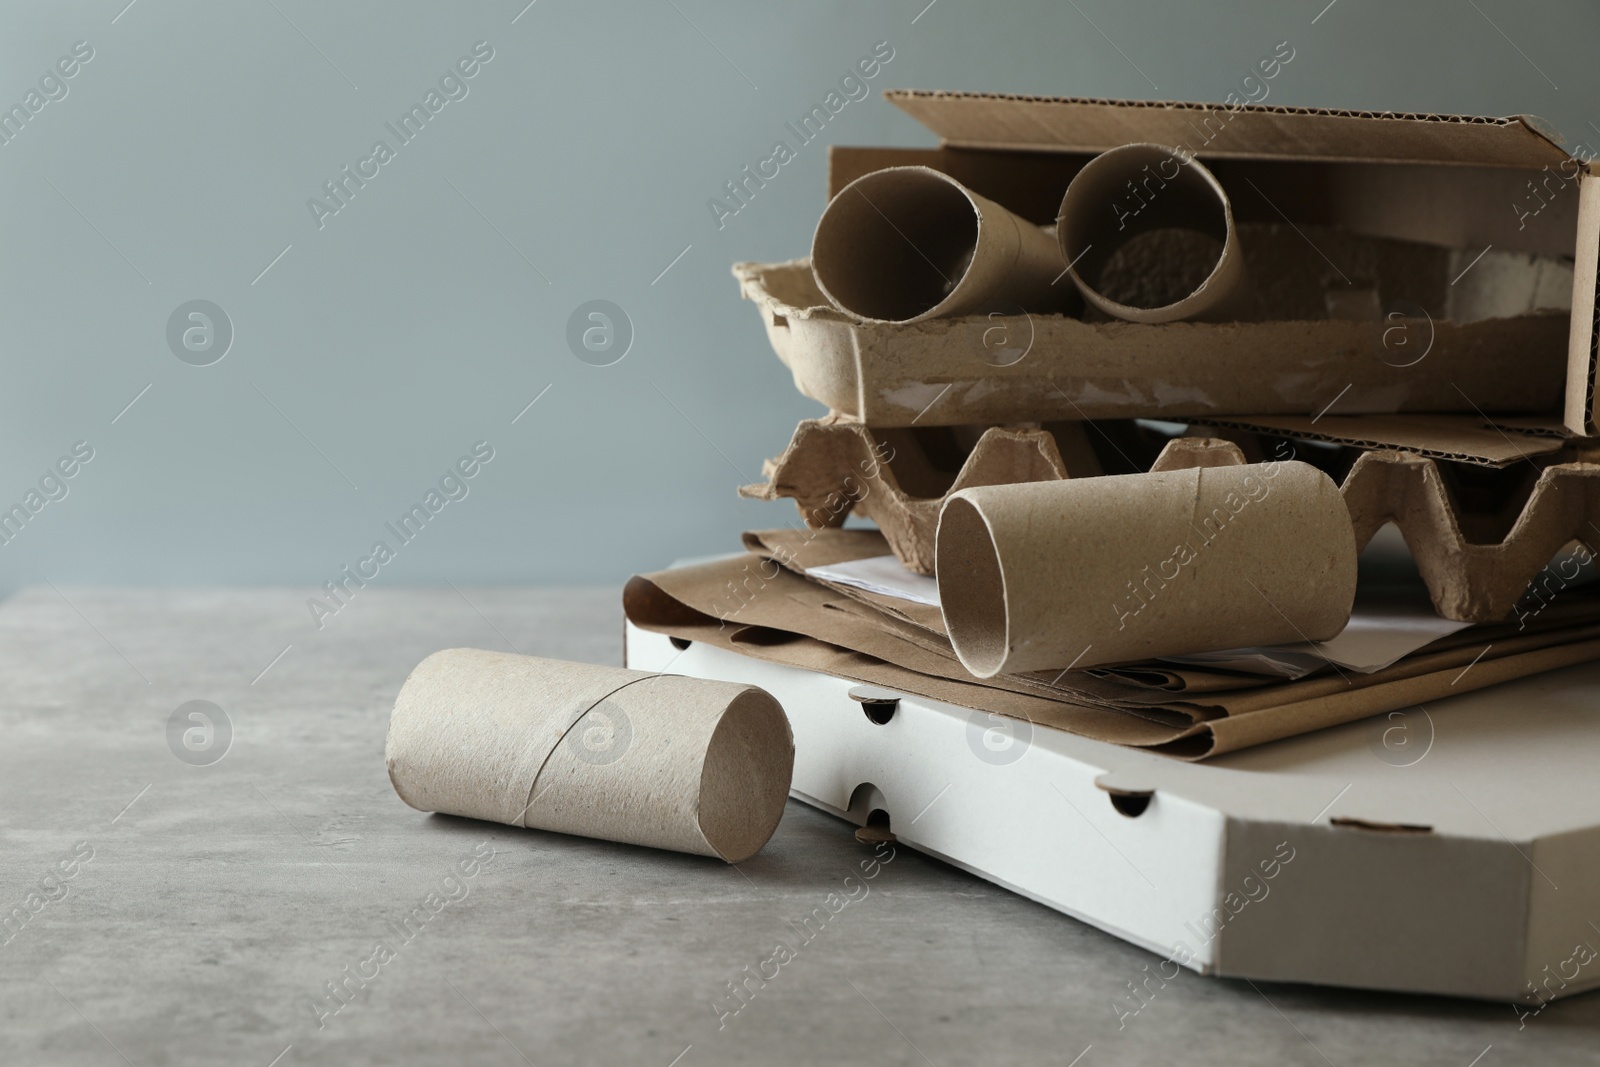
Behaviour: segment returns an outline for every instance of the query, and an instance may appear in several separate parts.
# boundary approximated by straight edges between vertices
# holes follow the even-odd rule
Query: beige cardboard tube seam
[[[905,323],[986,311],[1045,313],[1078,305],[1073,288],[1059,281],[1065,265],[1055,236],[929,167],[893,167],[864,175],[849,184],[830,202],[816,228],[811,261],[819,290],[836,308],[868,321]]]
[[[1160,145],[1137,143],[1110,150],[1094,158],[1075,175],[1063,198],[1056,228],[1064,263],[1083,297],[1108,315],[1135,323],[1163,323],[1189,319],[1234,317],[1247,298],[1245,273],[1229,198],[1213,174],[1190,155]],[[1160,307],[1135,307],[1100,292],[1100,272],[1115,253],[1136,237],[1164,229],[1196,230],[1216,238],[1222,248],[1211,270],[1199,286],[1179,299]]]
[[[1328,639],[1344,628],[1354,599],[1357,554],[1350,516],[1332,479],[1311,465],[1292,461],[970,488],[951,494],[942,511],[936,536],[936,569],[945,626],[961,664],[980,678],[1038,670],[1090,666],[1193,652]]]
[[[634,678],[624,681],[595,700],[574,717],[566,729],[554,742],[541,761],[530,786],[526,803],[523,809],[523,817],[531,806],[537,794],[538,783],[551,757],[562,742],[566,740],[591,712],[622,689],[647,678]]]
[[[772,697],[754,686],[468,649],[435,652],[415,668],[397,696],[386,744],[386,763],[398,796],[415,809],[713,856],[737,862],[758,851],[774,832],[787,797],[793,765],[793,739],[783,710]]]

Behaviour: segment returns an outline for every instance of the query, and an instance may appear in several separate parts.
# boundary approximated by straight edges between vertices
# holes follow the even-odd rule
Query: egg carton
[[[1137,423],[1062,423],[1036,427],[878,429],[834,417],[801,421],[785,453],[764,464],[765,483],[741,488],[741,495],[757,499],[793,498],[808,527],[838,527],[853,513],[875,522],[899,560],[913,572],[932,575],[938,515],[948,495],[969,487],[1121,473],[1229,465],[1272,459],[1305,459],[1339,479],[1358,547],[1365,547],[1383,526],[1392,522],[1404,537],[1439,615],[1457,621],[1492,622],[1537,609],[1575,581],[1600,547],[1600,465],[1587,453],[1568,447],[1497,470],[1442,460],[1394,447],[1368,450],[1224,429],[1215,436],[1169,436]],[[1576,541],[1580,550],[1559,558]]]

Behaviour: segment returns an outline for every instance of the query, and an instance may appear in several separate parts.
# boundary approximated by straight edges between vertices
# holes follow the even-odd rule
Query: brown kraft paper
[[[1422,651],[1370,675],[1333,672],[1288,683],[1246,679],[1233,691],[1166,693],[1081,671],[1051,672],[1059,688],[1029,692],[1022,675],[977,682],[952,658],[938,675],[923,673],[929,663],[879,629],[844,622],[831,607],[793,594],[808,581],[780,568],[771,573],[736,558],[630,578],[623,596],[623,610],[636,626],[748,656],[1020,719],[1102,741],[1150,749],[1185,759],[1199,759],[1594,659],[1600,652],[1600,628],[1580,613],[1577,623],[1507,637],[1495,630],[1463,631],[1459,647]],[[732,589],[740,589],[744,607],[729,617],[726,605]],[[1466,641],[1468,634],[1481,636],[1487,647]],[[830,535],[872,531],[825,531]]]
[[[960,661],[978,678],[1071,666],[1079,668],[1159,656],[1332,638],[1347,622],[1355,594],[1357,549],[1350,519],[1335,482],[1308,464],[1293,461],[966,489],[952,495],[943,507],[936,538],[936,568],[946,629]]]
[[[777,827],[791,783],[793,738],[782,709],[768,693],[751,686],[471,649],[435,652],[416,667],[400,691],[391,717],[385,755],[390,777],[400,799],[420,810],[742,861],[761,849]]]

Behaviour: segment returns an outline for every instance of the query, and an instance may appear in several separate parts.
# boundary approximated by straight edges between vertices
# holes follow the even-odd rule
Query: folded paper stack
[[[1538,120],[894,91],[888,99],[943,137],[939,149],[833,148],[829,195],[808,259],[733,268],[798,390],[830,410],[801,424],[746,497],[795,500],[804,527],[746,534],[745,555],[633,578],[624,599],[635,626],[744,654],[1194,760],[1600,656],[1600,598],[1590,581],[1600,540],[1600,403],[1595,390],[1600,227],[1587,149],[1570,155]]]

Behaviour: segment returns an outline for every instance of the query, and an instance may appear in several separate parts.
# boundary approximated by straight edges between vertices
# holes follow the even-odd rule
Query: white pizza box
[[[886,823],[897,840],[1152,951],[1146,989],[1184,966],[1204,974],[1508,1000],[1530,1013],[1549,1000],[1600,985],[1600,789],[1600,663],[1570,668],[1198,763],[1189,763],[914,696],[906,696],[641,630],[625,628],[627,666],[759,685],[784,705],[796,738],[793,797],[860,825]]]

